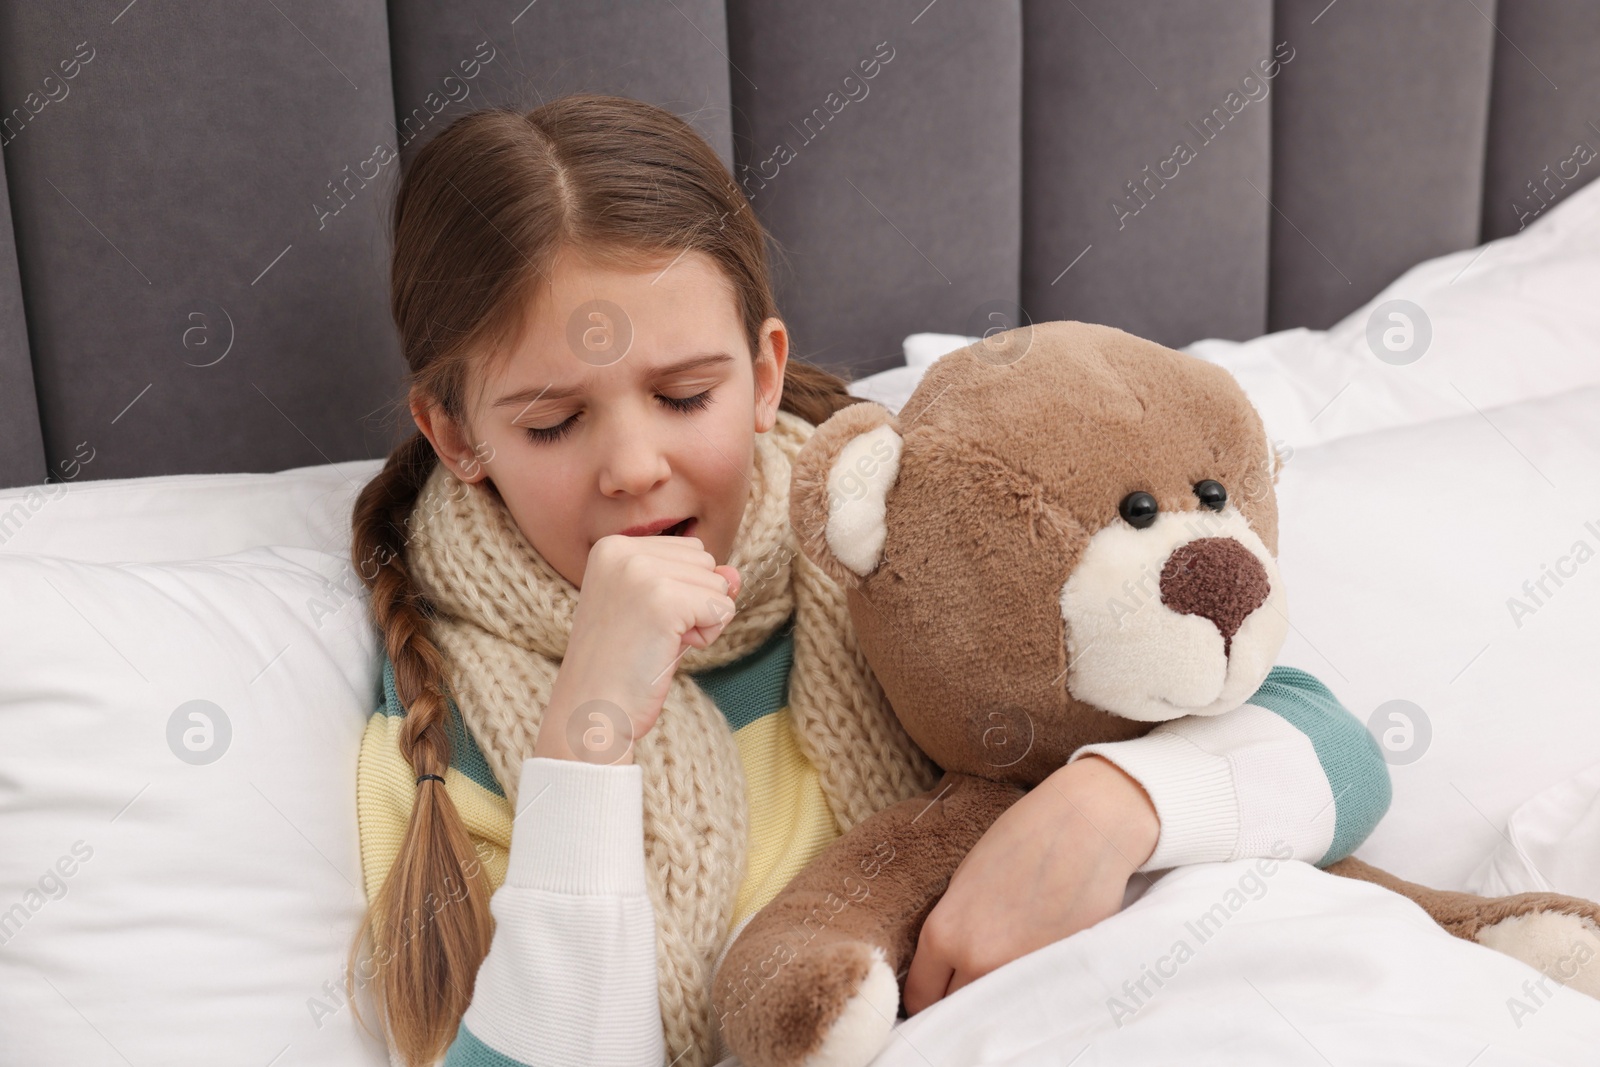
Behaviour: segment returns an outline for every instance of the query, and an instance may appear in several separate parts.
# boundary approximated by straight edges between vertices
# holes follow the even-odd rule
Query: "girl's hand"
[[[1021,956],[1082,930],[1120,910],[1129,878],[1153,853],[1161,829],[1154,807],[1141,786],[1109,761],[1090,755],[1060,768],[1000,816],[956,869],[945,892],[924,923],[905,984],[904,999],[906,1014],[914,1014],[969,982]]]
[[[596,541],[589,553],[567,649],[534,748],[534,755],[608,763],[632,763],[632,743],[654,728],[680,658],[690,647],[703,648],[713,642],[733,615],[740,579],[735,567],[717,564],[699,538],[678,536],[626,536],[614,533]]]

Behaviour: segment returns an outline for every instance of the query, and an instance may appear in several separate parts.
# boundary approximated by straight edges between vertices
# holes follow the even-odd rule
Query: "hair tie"
[[[439,775],[430,773],[426,773],[419,776],[416,780],[416,784],[420,785],[424,780],[429,779],[445,782],[445,779]]]

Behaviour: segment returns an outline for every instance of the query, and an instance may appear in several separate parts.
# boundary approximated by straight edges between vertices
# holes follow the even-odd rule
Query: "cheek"
[[[754,458],[755,438],[747,432],[743,435],[734,434],[716,442],[714,448],[708,446],[699,452],[694,459],[695,469],[689,476],[701,493],[713,498],[707,502],[732,512],[735,523],[756,483]]]
[[[583,520],[582,509],[581,473],[570,465],[554,462],[537,454],[539,446],[514,439],[501,447],[492,468],[491,476],[513,519],[525,537],[550,564],[569,577],[574,568],[581,569],[588,550],[585,531],[591,526]]]
[[[733,551],[741,521],[756,481],[753,456],[756,440],[750,424],[730,429],[703,427],[705,436],[690,430],[694,440],[685,439],[674,475],[688,483],[697,501],[697,507],[708,524],[695,533],[719,561],[726,561]]]

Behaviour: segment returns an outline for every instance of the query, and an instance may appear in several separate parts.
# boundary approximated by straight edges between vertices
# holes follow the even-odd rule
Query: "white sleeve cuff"
[[[642,770],[635,764],[597,764],[546,757],[529,757],[522,764],[506,881],[512,886],[576,895],[646,895],[642,818]]]
[[[1119,742],[1086,745],[1073,752],[1068,763],[1088,755],[1101,755],[1137,781],[1150,796],[1160,821],[1158,843],[1139,871],[1152,871],[1189,863],[1223,861],[1234,858],[1240,827],[1239,802],[1228,757],[1206,751],[1185,738],[1159,729],[1141,737]]]
[[[506,880],[489,901],[496,924],[489,951],[478,970],[472,998],[460,1025],[494,1054],[484,1060],[555,1067],[591,1067],[595,1064],[659,1065],[667,1060],[658,994],[657,929],[645,878],[641,769],[635,764],[605,765],[533,756],[523,761]]]
[[[1151,871],[1181,864],[1270,856],[1315,862],[1331,845],[1336,827],[1335,797],[1311,739],[1286,718],[1266,708],[1248,703],[1217,716],[1186,716],[1160,724],[1142,737],[1115,743],[1082,746],[1067,762],[1093,753],[1105,757],[1141,784],[1151,797],[1161,823],[1157,847],[1139,871]]]

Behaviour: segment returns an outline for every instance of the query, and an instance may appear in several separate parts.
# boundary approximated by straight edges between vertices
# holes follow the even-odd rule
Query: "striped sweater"
[[[494,892],[495,933],[467,1010],[442,1067],[572,1067],[605,1064],[657,1067],[667,1061],[657,1005],[654,917],[645,886],[640,769],[633,764],[603,766],[540,757],[523,761],[521,795],[541,798],[514,818],[509,803],[452,702],[448,709],[452,756],[444,786],[460,812]],[[1367,730],[1311,674],[1276,666],[1247,704],[1222,716],[1173,720],[1134,740],[1082,747],[1071,759],[1097,753],[1117,764],[1149,792],[1161,823],[1156,849],[1140,870],[1263,855],[1287,843],[1294,857],[1324,866],[1350,853],[1368,836],[1390,804],[1390,783],[1381,751]],[[798,747],[787,701],[793,618],[762,646],[736,662],[692,675],[728,718],[745,771],[749,812],[748,864],[723,952],[754,914],[839,833],[813,768]],[[379,891],[397,853],[415,796],[415,774],[399,753],[398,732],[405,712],[395,692],[392,662],[384,659],[382,704],[368,722],[360,754],[357,791],[362,861],[368,897]]]

